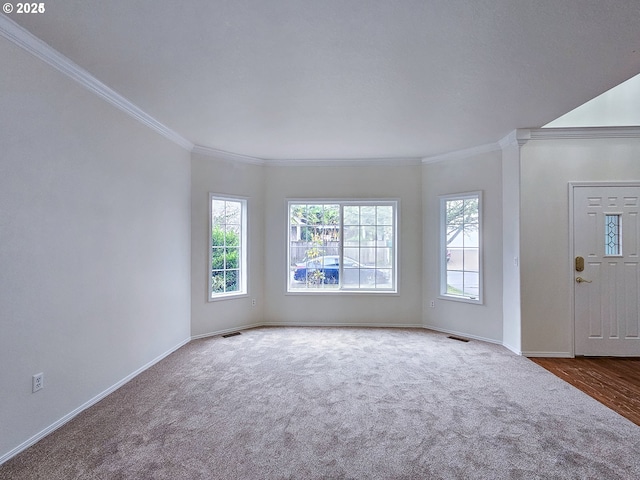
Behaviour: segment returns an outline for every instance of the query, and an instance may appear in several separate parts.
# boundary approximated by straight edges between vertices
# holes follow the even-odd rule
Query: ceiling
[[[497,142],[515,128],[540,127],[640,72],[640,1],[624,0],[322,0],[48,0],[45,14],[12,14],[8,16],[156,119],[196,145],[264,159],[331,159],[427,157]]]

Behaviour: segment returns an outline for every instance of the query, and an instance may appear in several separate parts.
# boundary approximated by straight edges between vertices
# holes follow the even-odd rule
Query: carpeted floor
[[[502,347],[475,341],[463,343],[426,330],[331,328],[257,328],[226,339],[218,337],[191,342],[26,451],[0,466],[1,479],[357,479],[527,479],[544,478],[597,479],[640,478],[640,428],[525,358],[516,356]]]

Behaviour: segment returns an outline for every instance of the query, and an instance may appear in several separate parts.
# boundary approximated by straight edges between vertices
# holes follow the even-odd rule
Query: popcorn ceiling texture
[[[366,479],[461,478],[640,478],[640,428],[523,357],[516,356],[500,346],[474,341],[466,343],[448,339],[446,335],[419,329],[297,328],[256,328],[226,339],[218,337],[193,341],[148,370],[29,449],[0,466],[1,479],[136,478],[173,479],[283,479],[354,478]]]

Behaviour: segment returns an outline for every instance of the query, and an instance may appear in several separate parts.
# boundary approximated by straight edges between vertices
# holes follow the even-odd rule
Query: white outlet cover
[[[39,373],[32,376],[32,392],[34,393],[40,390],[44,387],[44,380],[43,373]]]

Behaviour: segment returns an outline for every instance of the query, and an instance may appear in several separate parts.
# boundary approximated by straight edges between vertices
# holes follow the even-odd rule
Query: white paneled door
[[[572,267],[574,271],[575,355],[591,356],[640,356],[640,331],[639,304],[640,292],[639,241],[640,186],[577,186],[573,186],[573,227],[574,257]]]

